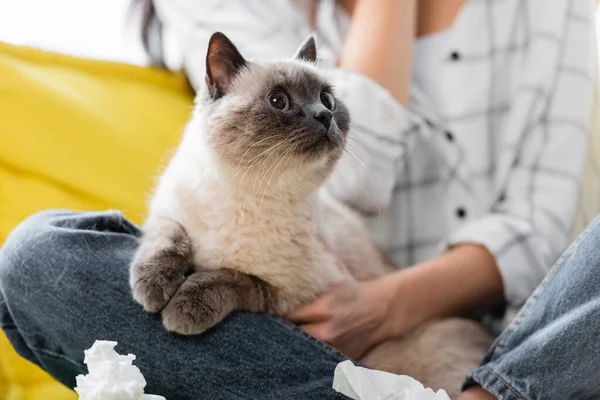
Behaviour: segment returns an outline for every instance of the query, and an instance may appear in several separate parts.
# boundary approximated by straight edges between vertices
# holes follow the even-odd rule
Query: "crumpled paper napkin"
[[[89,374],[76,376],[76,385],[75,390],[79,395],[79,400],[166,400],[163,396],[144,394],[144,389],[146,385],[146,381],[138,367],[131,364],[137,357],[131,354],[126,356],[118,354],[114,349],[118,342],[97,340],[91,348],[85,351],[84,363],[88,366]]]
[[[356,366],[349,360],[338,364],[334,372],[333,388],[337,391],[355,400],[450,400],[448,395],[443,389],[436,392],[429,388],[425,388],[420,382],[408,376],[402,375],[397,375],[382,371],[373,370]]]

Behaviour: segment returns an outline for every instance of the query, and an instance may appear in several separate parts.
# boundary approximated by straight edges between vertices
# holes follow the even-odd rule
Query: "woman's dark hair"
[[[132,9],[141,11],[141,41],[146,52],[149,58],[150,64],[155,67],[166,68],[164,53],[162,33],[162,26],[156,14],[156,11],[152,0],[132,0]]]
[[[149,59],[149,64],[154,67],[163,69],[167,69],[164,53],[162,25],[158,17],[152,0],[132,0],[131,5],[131,11],[130,16],[133,17],[136,12],[141,12],[141,23],[140,38],[144,49]],[[183,69],[183,74],[188,90],[192,93],[196,92],[195,91],[188,76]]]

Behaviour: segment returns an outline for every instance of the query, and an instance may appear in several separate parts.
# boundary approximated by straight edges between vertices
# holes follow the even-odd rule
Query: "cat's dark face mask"
[[[333,89],[316,67],[316,50],[314,38],[308,38],[298,50],[293,60],[274,62],[250,62],[244,59],[230,40],[222,33],[215,33],[210,40],[206,62],[206,84],[209,100],[213,104],[215,111],[211,116],[210,139],[216,151],[225,161],[238,166],[250,166],[263,167],[264,163],[279,162],[278,168],[301,168],[316,161],[324,160],[330,165],[339,158],[343,152],[350,121],[348,110],[342,102],[336,98]]]

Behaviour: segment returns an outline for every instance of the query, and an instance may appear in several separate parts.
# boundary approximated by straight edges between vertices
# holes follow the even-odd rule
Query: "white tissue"
[[[355,400],[451,400],[444,390],[440,390],[436,393],[431,388],[426,388],[418,381],[408,376],[394,374],[355,366],[351,361],[347,360],[338,364],[335,370],[334,375],[333,388],[337,391]]]
[[[131,364],[137,356],[130,354],[126,356],[118,354],[114,349],[117,343],[109,341],[96,341],[92,347],[85,351],[84,363],[88,365],[89,375],[80,375],[76,377],[77,386],[75,388],[80,400],[166,400],[161,396],[144,394],[144,389],[146,385],[146,381],[138,367]]]

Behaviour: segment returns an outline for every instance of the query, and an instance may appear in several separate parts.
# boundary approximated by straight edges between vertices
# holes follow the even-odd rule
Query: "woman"
[[[139,231],[118,213],[45,212],[27,220],[9,237],[0,254],[0,286],[5,301],[0,309],[3,328],[19,352],[72,387],[75,374],[86,372],[81,362],[83,351],[99,338],[115,339],[139,357],[151,391],[172,398],[337,398],[330,387],[334,366],[345,357],[313,336],[356,358],[378,342],[401,334],[435,317],[478,313],[495,328],[505,327],[539,284],[568,242],[576,201],[592,101],[593,47],[592,0],[556,0],[550,5],[544,0],[445,0],[279,1],[155,0],[157,16],[182,46],[184,66],[195,89],[204,83],[204,60],[208,38],[216,29],[224,32],[250,57],[287,57],[314,28],[331,78],[352,113],[351,143],[365,163],[357,169],[349,158],[342,160],[327,186],[333,194],[366,214],[366,222],[374,237],[399,265],[412,266],[380,279],[364,282],[355,293],[340,285],[287,317],[311,336],[280,320],[238,312],[210,334],[192,338],[168,335],[154,316],[143,314],[130,298],[126,274]],[[520,314],[498,339],[480,366],[470,374],[464,398],[591,398],[598,393],[596,368],[589,367],[597,351],[582,330],[598,330],[597,278],[593,271],[600,262],[592,237],[600,233],[598,221],[570,251]],[[561,374],[547,367],[556,364]],[[568,346],[576,340],[580,349]]]

